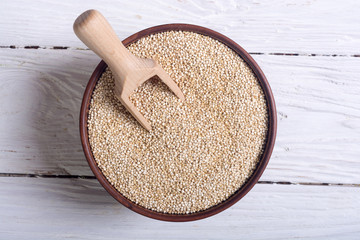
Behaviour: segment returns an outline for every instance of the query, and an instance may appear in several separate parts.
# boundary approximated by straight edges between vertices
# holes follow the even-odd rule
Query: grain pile
[[[152,129],[149,133],[140,126],[113,95],[114,81],[110,70],[106,70],[97,84],[92,96],[88,121],[89,140],[96,162],[108,180],[119,192],[132,201],[146,208],[160,212],[176,214],[191,213],[207,209],[225,200],[240,188],[251,175],[262,155],[267,133],[268,116],[265,97],[256,77],[248,66],[235,52],[216,40],[196,33],[180,31],[170,31],[144,37],[127,48],[137,56],[156,59],[183,91],[186,100],[182,102],[162,83],[155,77],[145,83],[133,93],[131,99],[139,110],[150,122]]]

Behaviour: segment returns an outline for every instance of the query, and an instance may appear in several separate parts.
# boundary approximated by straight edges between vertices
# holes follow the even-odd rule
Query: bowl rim
[[[113,187],[100,170],[92,154],[88,136],[88,131],[87,124],[89,108],[92,94],[98,80],[108,65],[102,60],[97,66],[91,76],[84,92],[80,112],[80,134],[83,150],[88,163],[93,173],[100,183],[106,190],[109,194],[126,207],[140,214],[151,218],[165,221],[178,222],[193,221],[209,217],[223,211],[233,205],[248,193],[258,181],[265,169],[269,161],[275,142],[277,126],[276,110],[275,101],[269,84],[263,72],[253,58],[245,50],[232,40],[225,36],[213,30],[200,26],[188,24],[174,24],[167,24],[151,27],[138,32],[130,36],[123,41],[123,45],[127,46],[141,38],[153,34],[169,31],[188,31],[197,33],[208,36],[221,42],[237,53],[250,67],[258,79],[266,98],[269,117],[267,139],[262,157],[259,162],[255,170],[243,186],[227,199],[220,203],[208,209],[198,212],[187,214],[168,214],[154,211],[143,207],[133,202],[125,197]]]

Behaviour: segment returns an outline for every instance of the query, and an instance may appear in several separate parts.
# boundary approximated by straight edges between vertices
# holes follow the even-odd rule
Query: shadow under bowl
[[[270,158],[275,142],[277,125],[275,101],[270,87],[264,74],[253,58],[241,47],[232,40],[221,34],[210,29],[194,25],[184,24],[167,24],[149,28],[134,34],[123,41],[123,45],[127,46],[135,42],[141,38],[153,34],[169,31],[188,31],[197,33],[208,36],[221,42],[237,53],[249,66],[257,77],[266,98],[268,111],[268,130],[266,142],[263,154],[255,170],[245,184],[231,196],[226,200],[206,210],[189,214],[169,214],[157,212],[143,207],[131,201],[125,197],[113,187],[100,170],[94,158],[89,141],[88,130],[88,125],[87,127],[89,108],[92,94],[97,82],[105,70],[107,66],[105,62],[101,61],[94,71],[85,90],[82,102],[80,116],[80,130],[81,140],[84,152],[89,165],[93,173],[104,188],[118,201],[128,208],[138,213],[148,217],[160,220],[178,222],[199,220],[216,214],[228,208],[234,204],[247,194],[258,181],[266,167]]]

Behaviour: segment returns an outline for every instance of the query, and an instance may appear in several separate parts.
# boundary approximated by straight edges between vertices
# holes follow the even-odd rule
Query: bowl
[[[111,185],[101,171],[96,162],[92,153],[89,141],[87,124],[89,108],[92,94],[98,80],[107,67],[105,62],[101,61],[96,68],[91,76],[84,93],[81,107],[80,118],[80,132],[82,145],[86,158],[91,169],[98,180],[111,196],[128,208],[138,213],[148,217],[160,220],[176,222],[191,221],[202,219],[216,214],[228,208],[237,202],[248,193],[260,178],[268,163],[275,143],[277,123],[276,114],[276,108],[272,92],[268,82],[262,71],[255,61],[245,50],[232,40],[217,32],[203,27],[187,24],[167,24],[149,28],[134,34],[124,40],[123,44],[127,46],[135,42],[139,39],[143,37],[161,32],[172,31],[188,31],[197,33],[208,36],[221,42],[226,45],[238,54],[250,67],[258,79],[264,93],[267,102],[268,114],[268,130],[264,152],[255,170],[245,184],[231,196],[226,200],[208,209],[199,212],[187,214],[168,214],[154,211],[143,207],[133,202],[126,198]]]

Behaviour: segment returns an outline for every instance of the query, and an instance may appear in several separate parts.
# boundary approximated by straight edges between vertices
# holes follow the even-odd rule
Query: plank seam
[[[56,175],[48,174],[44,174],[22,173],[0,173],[0,177],[13,177],[34,178],[48,178],[75,179],[96,179],[96,177],[95,176],[87,175],[70,175],[60,174]],[[258,184],[263,184],[284,185],[294,185],[315,186],[335,186],[354,187],[360,187],[360,184],[356,183],[328,183],[306,182],[298,182],[278,181],[258,181]]]
[[[305,53],[288,53],[272,52],[268,53],[262,52],[249,52],[249,54],[254,55],[264,55],[285,56],[297,56],[318,57],[360,57],[360,54],[325,54]],[[74,47],[64,46],[53,46],[49,47],[43,46],[34,45],[22,46],[8,45],[10,46],[0,46],[1,49],[40,49],[61,50],[83,50],[87,51],[91,49],[85,48]]]
[[[76,175],[58,174],[44,174],[26,173],[0,173],[0,177],[14,177],[33,178],[70,178],[89,179],[96,179],[96,177],[95,176],[87,175]]]

